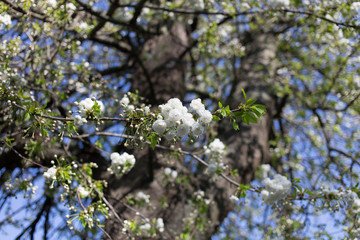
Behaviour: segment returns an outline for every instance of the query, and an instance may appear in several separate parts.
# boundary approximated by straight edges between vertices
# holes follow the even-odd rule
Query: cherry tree
[[[359,189],[360,89],[359,2],[339,0],[291,0],[233,1],[193,0],[189,1],[47,0],[0,0],[0,79],[0,130],[0,184],[2,188],[0,200],[0,226],[5,235],[10,226],[19,227],[17,239],[41,237],[45,239],[77,238],[84,239],[211,239],[299,239],[340,237],[347,240],[360,237],[358,213],[360,209]],[[332,216],[338,235],[314,220],[318,215]],[[15,198],[23,199],[19,207]]]

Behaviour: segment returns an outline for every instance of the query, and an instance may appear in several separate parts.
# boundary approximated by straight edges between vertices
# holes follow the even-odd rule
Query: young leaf
[[[254,99],[249,99],[246,101],[246,105],[249,106],[256,102],[258,100]]]
[[[242,89],[243,95],[245,99],[245,101],[247,101],[247,97],[245,93],[244,89]]]

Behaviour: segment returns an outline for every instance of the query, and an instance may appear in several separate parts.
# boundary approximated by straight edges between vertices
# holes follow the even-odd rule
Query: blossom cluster
[[[103,112],[105,108],[104,105],[101,101],[97,100],[94,98],[86,98],[78,103],[79,111],[83,117],[87,118],[88,117],[93,117],[98,115]],[[79,124],[81,122],[79,121],[78,121]],[[82,119],[81,121],[84,122]]]
[[[38,188],[38,186],[34,186],[32,182],[26,179],[22,180],[18,179],[20,178],[15,178],[13,183],[11,180],[7,181],[6,181],[4,185],[6,190],[10,191],[14,191],[15,190],[20,189],[24,190],[25,194],[24,197],[32,197],[33,193],[34,195],[35,193]]]
[[[269,0],[268,3],[270,6],[275,7],[288,7],[290,5],[290,1],[288,0]]]
[[[136,198],[138,201],[145,202],[146,204],[150,203],[150,195],[148,195],[144,193],[141,191],[137,193]]]
[[[10,25],[11,23],[11,16],[7,14],[3,14],[5,15],[0,15],[0,23],[7,25]]]
[[[148,218],[144,218],[140,224],[139,223],[138,228],[140,235],[145,236],[150,236],[151,234],[154,230],[160,232],[160,233],[164,231],[165,229],[165,227],[164,222],[162,218],[155,218],[150,221]],[[138,224],[135,224],[137,223],[127,220],[125,220],[124,223],[124,227],[122,231],[126,233],[127,229],[134,229],[133,226]]]
[[[164,169],[164,175],[168,177],[170,176],[170,177],[174,179],[177,178],[178,174],[179,173],[175,170],[171,170],[173,169],[167,167],[167,168]]]
[[[200,135],[204,132],[204,127],[212,121],[212,115],[210,111],[206,110],[200,99],[196,99],[191,102],[190,106],[196,111],[197,115],[196,121],[194,115],[188,111],[188,110],[182,103],[178,98],[172,98],[165,104],[159,106],[160,112],[161,113],[157,116],[157,120],[153,123],[152,127],[154,131],[161,135],[164,135],[167,140],[170,141],[177,137],[182,138],[191,133],[195,137]]]
[[[79,186],[77,189],[78,192],[82,198],[88,197],[87,196],[91,193],[84,188],[85,187]]]
[[[218,168],[219,169],[220,169],[224,168],[224,164],[221,162],[223,157],[225,154],[225,146],[220,140],[216,138],[209,145],[204,147],[205,149],[204,155],[208,158],[209,162],[208,169],[208,173],[212,174],[216,172]]]
[[[45,172],[44,171],[43,176],[48,180],[56,180],[56,178],[57,168],[54,166],[50,168]]]
[[[266,204],[271,205],[275,203],[275,202],[283,199],[288,195],[291,193],[291,182],[284,176],[277,174],[276,174],[272,180],[270,178],[266,178],[263,182],[265,186],[265,189],[261,191],[261,194],[263,199]]]
[[[124,153],[120,155],[119,153],[115,152],[110,155],[111,162],[111,166],[108,169],[109,172],[116,175],[122,175],[127,173],[134,167],[136,160],[134,156],[125,152]]]

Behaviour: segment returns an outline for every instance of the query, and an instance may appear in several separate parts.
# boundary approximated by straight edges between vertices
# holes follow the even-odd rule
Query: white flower
[[[156,221],[156,228],[160,231],[158,232],[163,232],[164,230],[164,223],[162,218],[158,218]]]
[[[3,14],[5,15],[0,15],[0,21],[2,24],[9,25],[11,24],[11,16],[7,14]]]
[[[127,110],[131,112],[135,110],[135,106],[133,105],[128,105],[127,108]]]
[[[179,108],[183,106],[181,101],[177,98],[173,98],[169,100],[167,104],[171,107],[174,108]]]
[[[172,170],[171,169],[167,167],[167,168],[164,169],[164,174],[168,176],[171,174]]]
[[[230,198],[230,200],[234,203],[238,202],[239,198],[237,196],[233,195],[231,195]]]
[[[134,166],[136,162],[136,160],[134,156],[129,154],[125,152],[124,153],[120,155],[119,153],[115,152],[110,155],[111,163],[111,165],[109,169],[108,170],[112,173],[116,173],[114,174],[119,175],[124,174],[130,171]]]
[[[208,157],[208,158],[217,160],[221,160],[225,152],[225,146],[217,137],[214,141],[209,144],[208,147],[207,146],[204,154]]]
[[[145,106],[144,110],[144,114],[147,115],[149,114],[150,110],[151,109],[147,106]]]
[[[356,199],[355,199],[352,205],[353,212],[352,210],[352,212],[356,214],[359,213],[360,213],[360,199],[358,198]]]
[[[81,117],[80,115],[76,115],[74,118],[74,125],[78,127],[82,125],[87,123],[87,120],[86,119]]]
[[[207,170],[209,174],[213,174],[216,173],[217,169],[217,165],[213,163],[211,163],[208,165],[208,169]]]
[[[205,195],[204,191],[200,190],[199,190],[195,192],[194,195],[196,199],[197,200],[198,200],[202,199]]]
[[[72,3],[66,3],[66,8],[70,11],[75,11],[76,10],[76,6]]]
[[[122,107],[127,107],[128,106],[130,102],[129,98],[125,95],[120,101],[120,105],[124,106]]]
[[[268,0],[268,4],[273,7],[282,7],[282,6],[286,7],[290,5],[290,1],[288,0]]]
[[[51,180],[49,179],[56,180],[56,175],[57,171],[56,167],[53,167],[49,168],[45,173],[44,171],[43,175],[45,178]]]
[[[211,122],[213,117],[210,111],[206,110],[202,110],[199,112],[198,113],[200,117],[199,120],[204,123],[207,124]]]
[[[178,175],[177,171],[173,170],[171,173],[171,177],[175,179]]]
[[[89,193],[87,190],[86,191],[84,187],[80,186],[78,187],[78,191],[81,197],[85,198],[86,197],[90,194]]]
[[[125,164],[126,161],[125,158],[118,153],[116,152],[112,153],[110,156],[111,161],[112,159],[112,165],[121,165]]]
[[[170,141],[174,139],[176,135],[176,131],[175,130],[171,130],[167,132],[165,136],[165,137],[167,141]]]
[[[358,13],[360,9],[360,2],[353,2],[350,8],[351,10],[354,14],[358,14]]]
[[[91,98],[87,98],[81,101],[80,100],[79,106],[80,110],[83,115],[86,115],[87,112],[91,111],[92,108],[95,104],[95,100],[94,102]],[[98,100],[96,101],[98,105],[101,112],[105,111],[104,110],[104,106],[102,102]]]
[[[87,29],[89,27],[87,23],[85,22],[81,22],[78,27],[79,29],[83,31]]]
[[[266,178],[264,181],[265,189],[261,192],[262,198],[263,198],[265,203],[269,205],[273,204],[274,202],[285,198],[285,197],[291,193],[291,182],[285,177],[278,174],[276,174],[273,180]]]
[[[151,225],[148,223],[146,223],[144,224],[139,227],[141,231],[149,231],[151,229]]]
[[[178,126],[176,131],[176,135],[181,138],[182,138],[188,134],[190,130],[190,127],[184,124],[182,124]]]
[[[51,7],[54,7],[52,8],[56,7],[57,3],[57,1],[55,0],[47,0],[47,4]]]
[[[154,131],[160,134],[163,134],[165,132],[167,125],[165,121],[163,120],[159,120],[161,119],[157,120],[153,123],[152,127]]]
[[[195,122],[191,127],[192,134],[195,136],[198,136],[202,134],[204,130],[204,128],[199,123]]]
[[[144,194],[144,193],[140,191],[141,192],[138,192],[136,197],[137,199],[138,200],[146,202],[144,203],[149,203],[150,201],[150,196],[146,194]]]
[[[191,107],[197,112],[202,111],[200,110],[205,110],[205,107],[203,103],[202,103],[200,98],[199,98],[192,100],[190,104]]]

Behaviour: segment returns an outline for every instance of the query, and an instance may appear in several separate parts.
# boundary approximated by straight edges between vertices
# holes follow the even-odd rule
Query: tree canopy
[[[222,1],[206,0],[141,0],[137,1],[101,0],[0,0],[0,7],[0,214],[1,235],[16,231],[15,239],[211,239],[360,239],[360,193],[359,182],[360,160],[360,45],[359,2],[350,0],[226,0]]]

